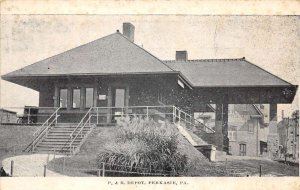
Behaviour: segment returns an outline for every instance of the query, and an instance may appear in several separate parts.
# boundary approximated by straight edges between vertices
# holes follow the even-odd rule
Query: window
[[[246,156],[246,144],[240,144],[239,146],[240,150],[239,148],[240,152],[240,156]]]
[[[94,93],[93,88],[86,88],[86,95],[85,99],[86,97],[85,101],[86,99],[85,103],[85,107],[88,108],[93,106],[93,98],[94,100],[93,96],[94,98],[93,91]]]
[[[248,132],[250,133],[254,133],[254,122],[256,121],[250,120],[248,122]]]
[[[59,94],[59,106],[62,108],[67,108],[67,89],[60,89]]]
[[[72,100],[73,100],[72,108],[80,108],[80,89],[73,89],[73,96]]]
[[[228,131],[228,135],[229,141],[236,141],[237,139],[237,131],[235,130],[233,131]]]

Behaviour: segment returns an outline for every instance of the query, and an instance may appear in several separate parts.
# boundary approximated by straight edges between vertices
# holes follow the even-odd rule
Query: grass
[[[233,175],[234,172],[239,172],[239,170],[245,170],[248,172],[243,172],[241,173],[249,174],[249,176],[259,176],[259,170],[260,164],[262,167],[262,176],[299,176],[299,168],[298,166],[294,166],[286,165],[286,164],[275,161],[263,159],[252,159],[250,158],[246,160],[241,160],[238,158],[233,158],[228,161],[227,162],[227,168],[230,170],[229,175]],[[224,168],[222,169],[225,170],[225,162],[219,162],[215,164],[220,168]]]
[[[258,176],[259,172],[259,165],[262,165],[262,176],[279,176],[283,175],[288,176],[299,176],[299,168],[296,166],[289,166],[275,161],[251,159],[245,160],[240,160],[237,158],[231,157],[231,159],[227,161],[228,172],[225,171],[225,161],[212,163],[210,162],[199,152],[183,137],[179,135],[179,140],[178,149],[182,154],[186,154],[188,158],[188,176],[238,176],[234,174],[244,169],[248,171],[241,176],[245,176],[248,174],[251,176]],[[64,175],[81,177],[86,176],[96,176],[96,172],[86,171],[82,171],[97,168],[97,154],[104,149],[106,143],[116,138],[115,127],[101,127],[93,130],[81,148],[80,152],[74,156],[65,158],[65,168]],[[62,173],[63,158],[59,158],[49,162],[49,169],[53,170],[59,173]]]
[[[39,128],[39,126],[21,125],[4,125],[0,124],[0,137],[1,141],[0,150],[0,167],[2,167],[2,160],[8,157],[16,155],[25,154],[25,153],[21,151],[24,150],[28,144],[32,141],[33,137],[33,133]]]
[[[81,148],[80,152],[72,157],[65,158],[65,170],[64,174],[70,176],[93,176],[93,174],[85,172],[80,172],[79,170],[93,169],[97,169],[97,154],[104,150],[106,144],[112,141],[116,138],[115,127],[100,127],[102,128],[97,128],[92,131],[90,135],[84,143]],[[179,142],[178,147],[178,151],[183,154],[187,155],[188,163],[187,167],[190,172],[191,170],[191,175],[197,171],[199,175],[204,175],[208,172],[202,169],[210,166],[210,162],[199,152],[183,137],[179,134],[178,140]],[[62,172],[63,158],[59,158],[54,160],[49,163],[48,168],[55,171],[60,173]]]
[[[233,158],[227,161],[227,168],[234,169],[233,172],[226,173],[225,170],[225,162],[210,163],[205,157],[192,146],[189,143],[184,137],[179,136],[179,141],[178,148],[181,153],[187,155],[188,159],[188,176],[222,176],[231,175],[241,169],[247,169],[247,171],[250,175],[258,175],[259,171],[259,165],[262,165],[262,176],[279,176],[283,175],[288,176],[299,176],[299,170],[298,166],[289,166],[285,164],[274,161],[264,160],[257,160],[251,159],[245,160],[241,160]],[[105,144],[115,138],[115,127],[103,127],[94,129],[82,147],[79,153],[72,157],[67,157],[65,161],[66,168],[80,169],[78,170],[65,170],[64,174],[71,176],[95,176],[96,172],[78,171],[81,169],[93,169],[97,168],[97,156],[99,152],[103,150]],[[3,159],[14,155],[13,152],[13,146],[16,145],[15,151],[15,155],[24,154],[22,151],[32,139],[32,135],[38,128],[38,126],[1,125],[0,126],[0,137],[1,141],[0,152],[0,167]],[[62,174],[62,168],[63,158],[60,158],[50,162],[49,168]]]

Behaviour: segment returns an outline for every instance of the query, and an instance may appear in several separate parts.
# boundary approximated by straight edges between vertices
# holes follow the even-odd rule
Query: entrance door
[[[240,156],[246,156],[246,144],[240,144]]]
[[[121,107],[125,107],[125,96],[126,96],[125,92],[126,92],[125,88],[115,88],[113,92],[113,107],[117,107],[117,108]]]

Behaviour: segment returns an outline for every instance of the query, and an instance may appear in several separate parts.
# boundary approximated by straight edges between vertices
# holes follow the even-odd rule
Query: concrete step
[[[65,142],[70,141],[70,138],[66,139],[61,138],[57,139],[51,139],[53,138],[49,139],[47,138],[42,141],[43,142]],[[73,142],[78,142],[76,141],[80,142],[81,140],[82,139],[77,139]]]
[[[49,131],[70,131],[70,132],[74,131],[78,131],[82,130],[79,128],[75,130],[75,128],[62,128],[56,127],[58,128],[54,128]],[[83,128],[85,129],[81,129],[84,130],[90,130],[90,128]]]
[[[57,144],[53,145],[48,145],[40,144],[36,147],[38,148],[47,149],[54,149],[58,148],[56,149],[64,148],[69,149],[70,147],[64,144],[62,145]],[[77,145],[74,145],[74,147],[77,147]]]
[[[52,131],[47,134],[49,135],[66,135],[70,136],[72,133],[67,131]],[[78,134],[81,135],[79,134],[83,134],[83,135],[87,133],[89,131],[81,131],[83,132],[76,131],[78,132],[74,132],[73,135],[74,136]]]
[[[59,146],[61,147],[66,146],[71,142],[66,141],[68,142],[50,142],[52,143],[47,142],[43,142],[39,143],[38,147],[48,147]],[[80,144],[80,142],[73,142],[73,145],[76,146]]]

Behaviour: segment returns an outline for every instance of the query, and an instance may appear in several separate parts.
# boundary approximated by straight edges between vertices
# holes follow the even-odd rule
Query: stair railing
[[[173,106],[173,121],[174,123],[179,122],[179,125],[182,121],[188,128],[191,127],[195,127],[207,133],[215,133],[215,131],[200,121],[194,118],[194,117],[187,113],[181,110],[175,106]]]
[[[83,137],[83,131],[86,125],[88,124],[89,128],[91,125],[91,119],[93,115],[92,114],[93,107],[91,107],[84,116],[73,131],[70,135],[70,142],[69,146],[70,154],[74,154],[75,152],[74,144],[75,140],[79,137],[80,134],[80,137]]]
[[[33,141],[24,149],[24,151],[28,150],[29,151],[34,151],[35,148],[37,144],[43,137],[47,136],[48,133],[52,125],[55,123],[55,125],[57,124],[57,120],[59,116],[58,113],[58,112],[60,109],[61,108],[57,108],[51,115],[43,124],[33,135],[35,137]]]

